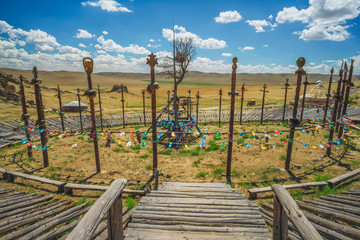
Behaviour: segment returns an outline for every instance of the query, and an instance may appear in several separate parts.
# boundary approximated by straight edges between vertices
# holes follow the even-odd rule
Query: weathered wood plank
[[[347,180],[355,177],[359,175],[360,175],[360,168],[355,170],[342,175],[326,181],[332,186],[337,185]]]
[[[246,200],[236,200],[206,199],[199,199],[189,198],[191,199],[183,198],[165,198],[147,197],[143,197],[140,201],[140,203],[156,203],[165,204],[170,203],[189,204],[210,205],[218,205],[239,206],[256,206],[256,203],[250,202]]]

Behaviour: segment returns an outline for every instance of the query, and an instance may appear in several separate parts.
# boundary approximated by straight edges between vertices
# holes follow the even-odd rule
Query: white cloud
[[[273,20],[273,15],[269,15],[268,18],[268,19]]]
[[[213,38],[203,39],[197,35],[193,33],[189,32],[187,32],[185,28],[177,25],[175,25],[174,28],[176,35],[176,39],[193,39],[193,42],[196,47],[199,47],[205,49],[221,49],[226,47],[226,42],[222,40],[218,40]],[[167,38],[168,42],[173,40],[173,30],[171,29],[162,29],[162,33],[164,38]]]
[[[95,37],[95,35],[90,33],[86,30],[80,29],[78,29],[78,33],[76,34],[76,38],[80,38],[85,39]]]
[[[269,45],[268,44],[264,44],[263,47],[269,47]]]
[[[309,7],[304,9],[299,10],[295,7],[286,7],[277,14],[276,21],[281,24],[283,23],[299,21],[307,24],[304,30],[293,32],[301,37],[298,38],[308,41],[315,40],[320,40],[343,41],[351,36],[347,29],[351,26],[346,25],[346,21],[356,18],[360,13],[360,1],[358,0],[353,1],[351,0],[309,0]]]
[[[102,45],[97,44],[96,43],[95,48],[100,49],[107,51],[113,51],[121,53],[125,53],[126,52],[138,55],[145,55],[150,54],[150,51],[143,47],[141,47],[135,44],[131,44],[127,47],[124,47],[116,43],[112,40],[111,39],[105,40],[103,36],[101,36],[96,40]]]
[[[251,26],[253,26],[256,30],[256,32],[265,32],[264,27],[271,27],[271,31],[272,30],[277,26],[276,22],[275,24],[271,24],[271,23],[265,20],[247,20],[246,23],[247,23]]]
[[[102,35],[107,35],[109,33],[106,31],[101,32],[104,34]]]
[[[255,48],[250,46],[246,46],[243,48],[239,47],[239,48],[241,51],[245,51],[254,50]]]
[[[237,22],[241,20],[242,18],[242,17],[235,9],[234,11],[230,11],[220,12],[219,16],[217,17],[215,17],[215,21],[219,23],[224,23]]]
[[[9,49],[14,49],[16,45],[15,43],[9,41],[1,40],[0,41],[0,49],[6,50]]]
[[[128,8],[122,6],[121,4],[114,0],[99,0],[96,2],[92,1],[82,2],[80,3],[84,6],[88,6],[87,5],[95,7],[99,7],[103,10],[110,12],[127,12],[129,13],[134,11],[128,9]]]
[[[59,52],[62,53],[78,54],[81,55],[90,55],[89,52],[80,50],[80,49],[74,47],[68,46],[63,46],[59,47]]]
[[[102,54],[107,54],[107,52],[103,50],[97,50],[97,53]]]
[[[60,46],[59,42],[58,44],[55,37],[43,31],[39,30],[30,30],[30,31],[26,33],[26,42],[35,45],[35,49],[37,50],[44,51],[52,51],[55,49],[52,47]]]
[[[150,42],[155,42],[155,40],[153,39],[149,39]]]
[[[88,47],[82,43],[79,43],[78,46],[84,48]]]
[[[155,54],[157,57],[158,58],[172,57],[172,53],[167,51],[158,51],[160,52],[156,52]]]
[[[308,65],[312,66],[317,65],[313,62],[309,62],[311,63]]]
[[[233,55],[230,53],[222,53],[221,55],[225,57],[231,57]]]

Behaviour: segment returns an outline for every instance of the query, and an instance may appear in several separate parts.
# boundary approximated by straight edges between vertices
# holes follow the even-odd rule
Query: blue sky
[[[158,1],[135,0],[131,1],[100,0],[78,1],[71,0],[55,1],[22,1],[16,0],[8,1],[2,0],[0,20],[0,67],[6,67],[22,69],[30,69],[36,64],[40,70],[58,70],[83,71],[80,60],[86,56],[91,56],[94,60],[96,72],[106,71],[119,72],[148,72],[146,57],[151,52],[156,53],[160,60],[171,53],[170,41],[174,22],[176,35],[180,38],[192,38],[197,47],[197,55],[191,67],[194,71],[229,73],[231,69],[231,59],[236,56],[238,60],[238,72],[257,73],[271,73],[294,72],[296,59],[301,56],[307,58],[306,69],[309,73],[321,73],[328,74],[331,67],[338,68],[343,59],[355,59],[355,72],[360,73],[360,32],[359,28],[360,0],[321,0],[269,1],[263,0],[241,1],[189,0],[175,1],[166,0]]]

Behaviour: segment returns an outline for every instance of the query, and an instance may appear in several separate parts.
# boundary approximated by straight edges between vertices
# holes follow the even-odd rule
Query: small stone
[[[76,171],[76,169],[72,168],[65,168],[65,171]]]

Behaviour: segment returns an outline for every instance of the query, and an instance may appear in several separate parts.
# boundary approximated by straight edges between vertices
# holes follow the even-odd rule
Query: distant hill
[[[111,72],[101,72],[93,74],[93,83],[95,87],[98,83],[103,87],[110,87],[116,84],[120,84],[122,83],[128,86],[138,86],[148,82],[150,78],[150,74],[146,73],[133,73]],[[39,70],[39,76],[43,81],[44,86],[54,87],[58,84],[69,87],[82,85],[86,86],[87,84],[86,76],[84,72],[54,71],[43,71]],[[296,77],[294,74],[286,73],[273,74],[269,73],[259,74],[238,73],[237,76],[237,84],[240,85],[244,83],[247,85],[259,85],[266,84],[270,85],[283,84],[286,78],[290,78],[290,83],[293,84],[296,82]],[[206,73],[193,71],[188,73],[183,82],[182,85],[197,85],[201,86],[224,85],[230,85],[231,74],[211,73]],[[20,74],[30,80],[33,77],[32,70],[21,70],[5,68],[0,68],[0,72],[11,74],[15,77],[19,76]],[[309,82],[315,82],[319,80],[325,82],[329,82],[329,75],[317,74],[309,74],[308,78]],[[156,77],[156,81],[162,84],[173,84],[173,80],[157,74]]]

